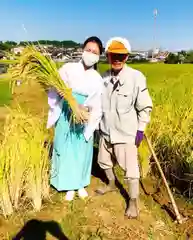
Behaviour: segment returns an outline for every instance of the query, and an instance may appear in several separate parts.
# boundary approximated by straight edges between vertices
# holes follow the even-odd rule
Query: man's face
[[[128,54],[122,54],[108,53],[107,56],[109,64],[111,64],[112,69],[116,71],[118,71],[122,69],[128,58]]]

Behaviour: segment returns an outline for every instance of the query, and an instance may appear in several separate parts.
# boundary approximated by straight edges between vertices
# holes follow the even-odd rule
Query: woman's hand
[[[84,123],[88,122],[89,117],[90,113],[89,115],[91,109],[88,107],[83,106],[85,105],[79,104],[78,106],[79,108],[82,112],[82,116],[84,119],[83,123],[84,121]]]
[[[79,104],[79,108],[83,110],[84,111],[89,112],[87,113],[91,112],[91,108],[89,107],[87,107],[81,104]]]

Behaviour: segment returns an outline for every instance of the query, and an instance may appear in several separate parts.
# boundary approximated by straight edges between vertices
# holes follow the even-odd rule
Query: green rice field
[[[64,202],[64,195],[58,193],[52,189],[50,199],[43,202],[43,206],[40,212],[33,212],[31,207],[28,202],[18,206],[18,210],[8,219],[4,219],[0,214],[0,239],[11,239],[21,228],[28,220],[35,219],[39,222],[39,226],[44,225],[42,229],[51,228],[56,221],[69,240],[92,240],[151,239],[164,239],[186,239],[188,233],[191,239],[193,239],[193,224],[192,219],[193,213],[191,199],[193,195],[191,184],[191,177],[193,173],[193,154],[192,150],[193,142],[193,65],[185,64],[172,65],[168,64],[134,64],[130,66],[139,70],[146,76],[149,90],[153,100],[153,109],[151,121],[146,132],[152,143],[166,176],[169,181],[176,198],[178,206],[181,206],[180,210],[188,216],[190,220],[180,227],[175,225],[163,206],[169,206],[171,205],[166,192],[162,193],[163,182],[161,181],[155,166],[148,158],[150,154],[144,141],[139,150],[140,160],[143,171],[142,178],[145,182],[148,173],[155,173],[151,175],[159,177],[152,178],[147,186],[150,187],[150,195],[145,195],[141,188],[140,205],[141,215],[139,220],[132,220],[124,219],[124,212],[126,205],[123,194],[117,193],[112,193],[99,197],[95,195],[94,191],[102,181],[98,177],[92,176],[91,184],[88,188],[90,198],[85,201],[78,199],[69,204]],[[33,87],[29,86],[25,95],[21,95],[21,103],[26,102],[23,106],[31,111],[31,107],[38,110],[36,112],[46,108],[46,94],[43,101],[39,94]],[[0,111],[2,111],[2,106],[11,104],[11,96],[8,84],[0,81]],[[102,74],[108,68],[108,64],[99,64],[99,70]],[[123,183],[123,174],[120,169],[116,169],[119,180]],[[154,183],[157,187],[157,191],[154,195],[152,190]],[[22,91],[22,86],[19,86],[20,91],[18,100]],[[56,239],[47,234],[48,239]]]

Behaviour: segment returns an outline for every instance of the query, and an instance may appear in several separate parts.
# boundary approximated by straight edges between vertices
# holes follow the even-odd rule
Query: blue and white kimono
[[[84,69],[82,62],[76,63],[66,63],[59,71],[61,77],[70,88],[72,88],[73,95],[76,99],[78,103],[91,108],[90,117],[87,124],[72,126],[71,125],[68,118],[69,114],[69,108],[65,100],[61,99],[57,93],[52,89],[48,94],[48,103],[50,107],[48,116],[47,129],[55,125],[55,134],[54,138],[52,159],[51,176],[51,185],[55,187],[59,191],[78,190],[90,184],[92,160],[93,156],[93,134],[99,123],[102,115],[101,104],[101,97],[103,86],[103,82],[101,77],[97,71],[92,68],[87,70]]]

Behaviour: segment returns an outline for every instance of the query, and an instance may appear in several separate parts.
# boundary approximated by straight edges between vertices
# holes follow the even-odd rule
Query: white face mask
[[[82,55],[82,59],[84,63],[87,67],[91,67],[99,61],[99,55],[92,53],[93,52],[84,51]]]

